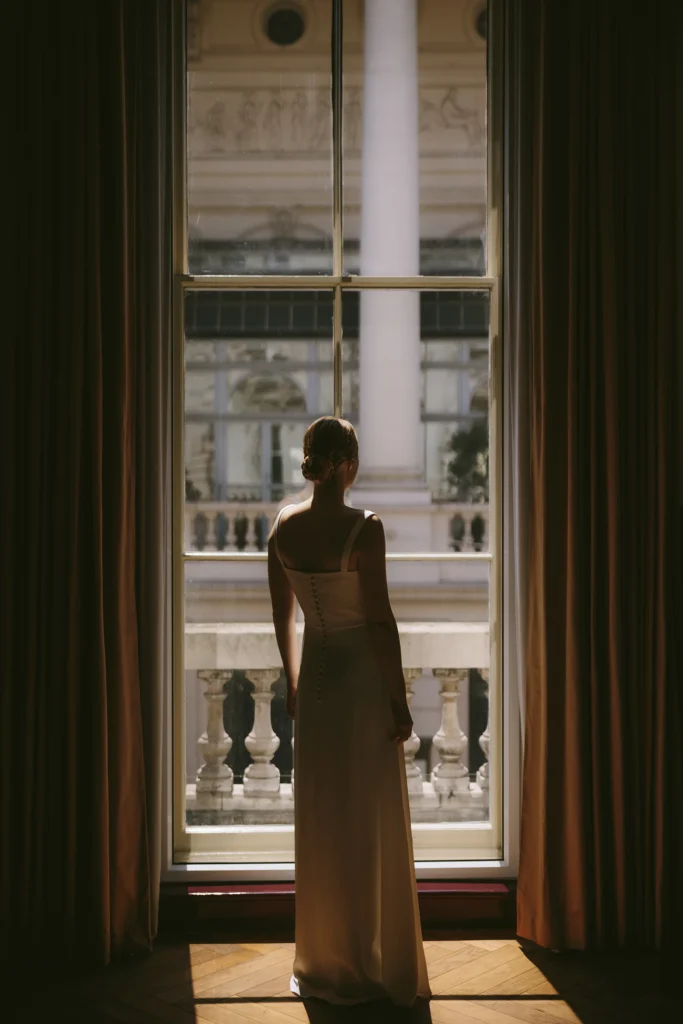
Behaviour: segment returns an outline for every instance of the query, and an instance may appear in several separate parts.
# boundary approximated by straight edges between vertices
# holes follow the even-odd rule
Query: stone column
[[[365,0],[364,103],[361,202],[361,274],[371,276],[411,276],[419,274],[419,142],[418,135],[417,0]],[[363,492],[393,492],[424,488],[420,405],[421,391],[419,294],[415,292],[373,291],[361,293],[360,324],[360,424],[361,462],[358,489]]]
[[[489,709],[486,728],[479,740],[479,744],[487,760],[482,764],[477,773],[477,780],[482,790],[489,788],[489,759],[490,737],[490,691],[488,686],[489,676],[489,669],[480,669],[479,672],[487,685],[487,691],[489,694]]]
[[[457,708],[457,701],[462,683],[466,681],[468,676],[468,669],[433,669],[435,677],[441,682],[440,695],[443,701],[441,726],[432,740],[442,759],[432,772],[433,789],[443,796],[449,797],[457,793],[466,792],[469,788],[469,776],[467,768],[462,762],[462,756],[467,747],[467,738],[460,727]]]
[[[423,783],[422,774],[419,766],[414,763],[420,744],[419,738],[413,729],[410,738],[403,743],[408,792],[412,796],[423,797]],[[406,688],[407,705],[412,708],[414,682],[422,675],[422,669],[410,668],[404,668],[403,672]]]
[[[232,676],[232,672],[223,670],[200,670],[197,677],[207,686],[204,695],[207,702],[207,728],[198,741],[199,753],[204,763],[198,772],[196,783],[197,806],[206,809],[222,809],[224,797],[233,794],[233,771],[224,761],[232,746],[232,740],[225,730],[223,723],[223,705],[226,695],[226,687]]]
[[[244,771],[244,796],[272,796],[278,793],[280,788],[280,773],[278,768],[272,763],[272,759],[280,744],[279,739],[272,728],[271,717],[271,708],[273,697],[272,685],[280,677],[280,669],[253,669],[246,672],[247,677],[254,685],[253,697],[255,705],[254,724],[252,730],[245,740],[245,745],[254,760]]]

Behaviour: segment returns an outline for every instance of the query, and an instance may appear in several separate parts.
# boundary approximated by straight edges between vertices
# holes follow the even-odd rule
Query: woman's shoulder
[[[365,520],[363,525],[358,534],[358,547],[369,549],[384,544],[384,528],[381,518],[374,512],[370,510],[364,510],[363,515]]]
[[[365,519],[367,526],[371,531],[376,530],[380,527],[382,527],[382,521],[379,515],[373,511],[367,509],[362,512]]]
[[[322,513],[318,509],[315,513],[319,518],[328,518],[332,520],[349,522],[364,519],[368,521],[381,522],[377,514],[369,510],[358,509],[351,506],[344,506],[340,508]],[[310,500],[284,506],[278,511],[277,517],[282,525],[287,521],[314,513]]]
[[[277,521],[282,525],[292,519],[297,518],[311,512],[310,500],[303,500],[305,501],[290,504],[283,506],[279,511],[277,515]]]

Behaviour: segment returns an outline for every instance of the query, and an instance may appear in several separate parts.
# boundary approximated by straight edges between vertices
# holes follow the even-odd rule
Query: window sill
[[[235,883],[213,882],[190,884],[186,880],[162,883],[160,903],[160,932],[216,927],[223,930],[233,924],[243,930],[245,926],[265,932],[274,929],[280,934],[294,933],[295,887],[292,881]],[[417,885],[421,919],[424,931],[484,929],[514,933],[516,921],[516,881],[509,879],[498,881],[484,880],[456,881],[418,881]]]

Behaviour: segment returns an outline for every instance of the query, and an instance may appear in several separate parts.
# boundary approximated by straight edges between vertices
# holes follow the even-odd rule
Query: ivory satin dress
[[[370,512],[365,510],[352,527],[343,552],[339,571],[312,573],[296,571],[282,564],[306,620],[297,695],[294,752],[295,876],[296,901],[295,954],[290,990],[304,998],[314,996],[332,1003],[349,1004],[389,998],[396,1004],[410,1006],[417,997],[431,997],[422,940],[416,885],[403,745],[389,738],[393,723],[389,697],[369,642],[357,572],[348,570],[349,556],[356,538]],[[280,514],[275,526],[275,548],[277,543]]]

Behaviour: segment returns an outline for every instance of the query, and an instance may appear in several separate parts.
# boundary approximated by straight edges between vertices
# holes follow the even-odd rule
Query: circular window
[[[306,27],[303,15],[298,9],[289,7],[275,9],[266,19],[266,33],[271,42],[279,46],[288,47],[299,41],[303,35]]]
[[[477,16],[475,24],[477,33],[481,38],[485,40],[487,39],[488,15],[487,7],[484,7]]]

